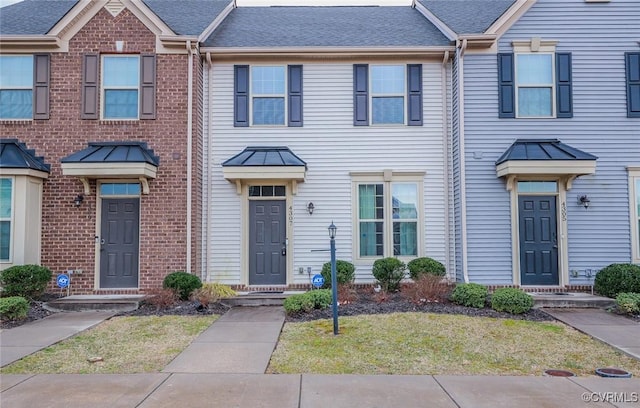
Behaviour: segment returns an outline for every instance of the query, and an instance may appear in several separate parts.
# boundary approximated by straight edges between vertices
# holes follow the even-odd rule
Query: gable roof
[[[143,0],[146,6],[150,9],[160,18],[178,35],[198,35],[204,32],[205,30],[214,20],[233,0]]]
[[[456,33],[459,34],[470,34],[483,33],[517,1],[514,0],[417,0],[421,4]]]
[[[77,2],[76,0],[25,0],[21,2],[0,8],[0,35],[42,35],[47,34],[50,30],[60,19],[66,15]]]
[[[412,7],[363,6],[345,7],[320,7],[306,6],[300,7],[241,7],[234,9],[210,36],[203,43],[203,47],[227,47],[231,48],[252,47],[394,47],[447,46],[451,43],[437,28]]]

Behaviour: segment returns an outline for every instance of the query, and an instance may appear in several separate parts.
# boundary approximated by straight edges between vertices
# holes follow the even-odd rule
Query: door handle
[[[286,256],[286,247],[283,247],[281,253],[282,256]]]

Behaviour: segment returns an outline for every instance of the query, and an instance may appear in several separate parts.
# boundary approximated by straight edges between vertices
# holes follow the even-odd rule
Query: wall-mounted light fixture
[[[313,202],[309,202],[307,206],[307,210],[310,215],[312,215],[315,208]]]
[[[584,195],[580,195],[578,198],[578,204],[579,204],[585,207],[585,209],[588,209],[590,205],[590,200],[586,194]]]
[[[84,196],[81,194],[80,194],[75,197],[74,202],[75,206],[78,207],[81,205],[84,199]]]

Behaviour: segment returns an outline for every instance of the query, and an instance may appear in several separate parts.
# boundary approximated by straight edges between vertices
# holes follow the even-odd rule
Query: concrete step
[[[534,299],[534,308],[607,308],[615,304],[615,300],[610,298],[584,293],[562,292],[551,292],[547,293],[543,292],[536,292],[534,293],[530,293]]]
[[[124,312],[138,309],[140,303],[145,295],[72,295],[67,297],[57,299],[44,304],[44,308],[54,311],[105,311]]]
[[[224,305],[232,307],[237,306],[282,306],[286,298],[294,294],[301,293],[305,293],[302,291],[285,291],[281,292],[239,292],[237,297],[225,298],[220,301]]]

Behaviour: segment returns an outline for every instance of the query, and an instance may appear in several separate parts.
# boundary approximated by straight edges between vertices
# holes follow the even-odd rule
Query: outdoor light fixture
[[[84,196],[81,194],[80,194],[75,197],[74,202],[75,206],[78,207],[81,205],[84,199]]]
[[[590,205],[590,200],[586,194],[584,195],[579,196],[578,201],[579,204],[585,207],[585,209],[588,209]]]
[[[313,202],[309,202],[307,206],[307,210],[310,216],[311,214],[312,216],[315,207],[314,206]]]
[[[330,240],[331,269],[331,280],[332,296],[333,328],[333,332],[336,336],[339,332],[338,324],[337,301],[337,280],[336,257],[336,249],[335,240],[337,229],[332,220],[331,224],[328,228]]]

